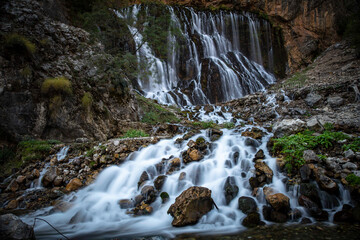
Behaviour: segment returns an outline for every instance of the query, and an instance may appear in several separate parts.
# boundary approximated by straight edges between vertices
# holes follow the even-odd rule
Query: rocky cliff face
[[[0,2],[1,17],[0,22],[1,42],[5,43],[0,49],[0,127],[1,137],[13,140],[19,140],[26,136],[44,138],[50,138],[68,141],[78,138],[103,139],[110,137],[117,133],[119,120],[128,120],[133,121],[138,119],[136,102],[131,92],[126,86],[127,79],[118,79],[110,74],[108,65],[113,61],[112,56],[105,53],[102,44],[91,41],[89,34],[81,29],[66,25],[66,15],[60,10],[62,5],[57,1],[46,1],[42,2],[26,0],[6,1]],[[45,79],[60,77],[61,75],[71,82],[71,94],[45,94],[40,89]],[[83,99],[85,95],[89,96],[87,102]],[[25,46],[25,50],[21,48]]]
[[[224,0],[217,0],[213,1],[205,0],[166,0],[165,2],[172,4],[188,5],[197,7],[213,9],[222,8],[226,9],[245,10],[255,12],[268,19],[275,26],[282,28],[285,45],[288,53],[288,64],[290,73],[308,64],[320,53],[332,44],[338,41],[339,37],[336,30],[336,25],[337,19],[341,18],[344,11],[344,2],[332,0],[280,0],[238,0],[234,1]]]

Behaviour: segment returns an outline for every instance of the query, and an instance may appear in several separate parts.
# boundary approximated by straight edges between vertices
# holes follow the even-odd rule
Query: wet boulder
[[[242,224],[244,226],[250,228],[255,227],[259,225],[260,225],[260,214],[256,212],[252,212],[250,213],[243,219]]]
[[[172,158],[174,159],[170,160],[169,164],[169,168],[167,172],[167,174],[170,174],[174,172],[179,170],[181,165],[181,161],[180,158]]]
[[[335,182],[330,178],[325,175],[320,171],[319,170],[316,176],[316,182],[318,183],[320,188],[328,192],[328,193],[338,195],[339,193],[339,188],[336,182]]]
[[[318,189],[316,185],[311,183],[301,183],[300,186],[300,194],[301,194],[307,197],[317,204],[320,208],[322,207],[320,198]]]
[[[82,183],[78,178],[73,178],[75,179],[71,179],[69,183],[67,184],[66,189],[68,191],[73,191],[77,190],[84,185]]]
[[[155,188],[153,186],[147,185],[145,186],[141,189],[141,194],[144,198],[144,201],[146,204],[150,204],[156,200],[156,195]]]
[[[126,209],[134,207],[134,204],[132,200],[128,199],[120,199],[122,200],[118,200],[120,201],[118,202],[121,209]]]
[[[260,146],[260,142],[254,139],[247,137],[244,142],[246,146],[249,146],[255,148]]]
[[[265,220],[274,222],[283,223],[287,221],[288,217],[288,215],[284,213],[275,211],[272,207],[268,206],[263,206],[262,212]]]
[[[327,221],[328,219],[328,213],[320,208],[319,207],[318,205],[309,198],[303,195],[300,195],[298,199],[298,201],[299,205],[305,207],[308,213],[318,221]]]
[[[15,192],[20,189],[18,188],[20,187],[16,180],[17,179],[13,179],[10,183],[5,190],[7,192]]]
[[[253,212],[257,212],[257,206],[256,202],[253,198],[244,196],[243,196],[238,199],[238,207],[243,213],[248,214]]]
[[[265,197],[267,202],[268,202],[275,211],[280,212],[286,214],[289,212],[290,208],[290,200],[288,197],[281,193],[277,193],[275,194],[269,194]]]
[[[166,192],[162,192],[160,195],[160,197],[162,201],[162,203],[166,203],[170,198],[169,194]]]
[[[193,148],[190,148],[186,151],[185,151],[182,153],[183,161],[185,164],[195,161],[199,161],[203,158],[203,154],[197,149]]]
[[[241,133],[241,136],[248,137],[259,140],[263,139],[261,138],[266,134],[263,131],[257,128],[253,128],[249,131],[245,131]]]
[[[43,186],[47,187],[51,186],[56,177],[60,174],[59,170],[55,167],[50,167],[46,172],[43,178],[42,177],[42,182]]]
[[[150,179],[148,173],[145,171],[143,171],[139,179],[138,184],[138,188],[140,188],[142,184],[146,181]]]
[[[257,160],[261,160],[265,158],[265,155],[263,150],[261,148],[255,155],[253,161],[255,162]]]
[[[260,186],[265,184],[266,183],[268,184],[272,182],[273,172],[270,168],[265,162],[261,161],[257,161],[255,164],[255,170],[257,179],[260,184]]]
[[[174,217],[172,224],[173,226],[178,227],[196,224],[202,216],[209,212],[213,207],[213,200],[211,197],[211,190],[204,187],[190,187],[190,188],[181,193],[176,199],[174,204],[171,205],[167,213]]]
[[[153,211],[153,209],[149,204],[143,203],[142,204],[134,208],[133,211],[134,215],[137,216],[150,215]]]
[[[20,218],[12,214],[6,214],[0,216],[0,235],[1,239],[10,239],[8,240],[15,239],[33,239],[35,240],[35,236],[33,228],[29,225],[24,223]]]
[[[161,175],[157,177],[154,181],[154,185],[156,189],[156,190],[160,191],[163,186],[164,182],[165,183],[167,176],[165,175]]]
[[[220,130],[216,129],[208,129],[207,131],[207,135],[209,136],[211,141],[215,141],[219,139],[223,134],[224,133]]]
[[[311,175],[311,171],[310,167],[306,164],[304,165],[299,169],[301,180],[301,182],[306,183],[310,181]]]
[[[226,203],[227,206],[237,195],[239,191],[239,189],[237,185],[236,186],[235,177],[233,176],[228,176],[226,180],[224,186],[224,192]]]

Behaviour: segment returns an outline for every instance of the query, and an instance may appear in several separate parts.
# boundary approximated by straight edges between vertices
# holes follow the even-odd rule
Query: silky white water
[[[304,216],[309,217],[304,209],[298,205],[298,187],[288,189],[282,180],[286,177],[278,171],[276,165],[276,160],[269,155],[266,146],[267,142],[271,136],[265,129],[259,128],[267,134],[260,140],[248,145],[245,137],[241,136],[241,132],[249,129],[254,126],[247,125],[232,130],[222,129],[223,133],[222,137],[209,146],[208,151],[203,160],[186,165],[182,164],[181,169],[168,176],[161,191],[167,192],[171,199],[163,205],[159,196],[151,205],[155,211],[151,215],[135,217],[126,213],[128,209],[120,209],[118,202],[122,199],[134,199],[141,191],[138,187],[138,181],[143,171],[147,171],[151,179],[144,185],[152,185],[157,176],[164,174],[166,170],[158,172],[155,165],[165,158],[180,157],[182,152],[188,149],[187,143],[190,139],[195,141],[198,137],[204,137],[207,142],[211,142],[207,131],[205,130],[180,144],[176,144],[175,140],[182,136],[177,136],[171,139],[166,139],[135,152],[121,165],[108,167],[101,172],[94,183],[87,187],[66,197],[64,201],[70,202],[72,206],[67,212],[59,212],[48,214],[51,208],[43,209],[23,218],[23,220],[32,225],[34,217],[40,216],[49,222],[68,237],[79,239],[101,239],[114,237],[129,238],[152,235],[170,237],[183,233],[215,234],[236,232],[245,228],[240,224],[245,215],[238,208],[238,198],[242,196],[253,197],[251,188],[249,184],[249,178],[254,176],[254,164],[252,160],[258,150],[263,149],[265,156],[264,160],[274,172],[272,184],[266,185],[289,197],[292,209],[298,208]],[[172,217],[166,213],[170,206],[180,194],[191,186],[201,186],[209,188],[212,192],[212,197],[220,210],[214,209],[200,219],[198,224],[181,228],[175,228],[171,226]],[[350,203],[349,191],[339,188],[343,199],[327,200],[325,192],[321,191],[322,201],[325,209],[331,212],[337,209],[344,203]],[[239,194],[226,206],[224,188],[225,180],[230,176],[234,176],[236,184],[239,188]],[[35,231],[37,239],[59,239],[58,235],[45,223],[37,221]],[[262,212],[262,208],[266,202],[261,190],[256,199],[260,215]],[[208,115],[200,110],[200,115],[204,119],[216,116],[213,120],[219,120],[218,115],[212,113]],[[186,173],[185,179],[180,181],[179,177],[181,173]],[[223,119],[228,121],[231,116],[225,113]],[[234,159],[234,154],[238,152],[238,159]],[[218,107],[214,111],[221,111]],[[266,221],[262,218],[268,224],[272,224]]]

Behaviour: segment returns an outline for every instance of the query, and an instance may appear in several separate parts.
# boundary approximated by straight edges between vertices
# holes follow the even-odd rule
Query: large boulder
[[[156,195],[155,188],[153,186],[147,185],[145,186],[141,189],[141,194],[144,198],[144,201],[146,204],[150,204],[156,200]]]
[[[57,168],[52,166],[52,167],[49,168],[46,172],[43,178],[42,179],[42,184],[46,187],[52,186],[51,185],[55,179],[60,173],[58,169]]]
[[[138,183],[138,187],[139,189],[141,185],[146,181],[150,179],[148,173],[145,171],[143,171],[139,179]]]
[[[266,196],[266,200],[271,206],[275,211],[283,213],[288,213],[290,209],[290,200],[288,197],[281,193],[278,193],[274,194],[270,194]]]
[[[22,222],[20,218],[12,214],[6,214],[0,216],[0,238],[3,239],[11,240],[26,239],[35,239],[35,236],[33,228],[29,225]]]
[[[320,95],[312,92],[308,94],[305,99],[306,104],[310,107],[312,107],[316,105],[322,98]]]
[[[238,185],[237,187],[235,180],[235,177],[231,176],[228,176],[224,185],[224,192],[225,196],[226,204],[227,205],[236,197],[239,191]]]
[[[82,184],[81,180],[77,179],[79,178],[75,178],[73,179],[67,184],[66,189],[68,191],[74,191],[80,188],[80,186],[81,188],[83,184]]]
[[[327,221],[328,219],[328,213],[325,211],[319,208],[319,206],[309,198],[303,195],[300,195],[298,199],[299,205],[302,206],[306,208],[308,213],[318,221]]]
[[[238,207],[243,213],[248,214],[252,212],[257,212],[257,206],[256,202],[253,198],[244,196],[243,196],[238,199]]]
[[[171,205],[167,213],[174,217],[172,224],[173,226],[178,227],[196,224],[201,217],[210,211],[213,207],[213,200],[211,197],[211,190],[204,187],[190,187],[190,188],[181,193],[176,199],[174,204]]]
[[[300,194],[301,194],[307,197],[317,204],[321,209],[322,206],[320,198],[318,189],[316,185],[311,183],[301,183],[300,186]]]
[[[166,175],[161,175],[157,177],[154,181],[154,185],[157,190],[160,191],[163,185],[164,184],[167,177]]]
[[[263,185],[267,183],[268,184],[272,182],[273,172],[271,169],[265,162],[261,161],[257,161],[255,164],[255,170],[257,179],[261,187],[261,183],[263,183]]]
[[[283,120],[275,123],[273,127],[274,136],[277,137],[282,137],[286,135],[288,135],[299,132],[305,129],[305,122],[299,119],[293,120],[295,119],[285,119]]]
[[[244,226],[249,228],[254,227],[255,227],[260,224],[260,214],[256,212],[252,212],[250,213],[243,219],[242,224]]]
[[[320,188],[326,191],[331,194],[339,194],[339,188],[336,182],[335,182],[330,178],[325,175],[320,171],[319,170],[316,176],[316,180],[319,185]]]

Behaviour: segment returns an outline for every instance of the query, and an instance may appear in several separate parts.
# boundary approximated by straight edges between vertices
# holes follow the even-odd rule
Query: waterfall
[[[167,34],[167,58],[161,58],[151,46],[145,37],[142,28],[147,23],[139,24],[152,14],[147,5],[135,5],[124,10],[117,12],[118,16],[123,19],[131,19],[128,26],[134,38],[138,50],[136,54],[139,62],[146,62],[151,73],[148,77],[143,75],[138,78],[139,90],[143,92],[146,97],[155,99],[164,104],[174,104],[182,106],[187,105],[223,102],[238,98],[250,93],[264,90],[266,86],[275,82],[275,78],[271,73],[274,69],[274,60],[271,30],[271,26],[267,21],[260,19],[249,13],[236,13],[225,11],[213,12],[196,11],[192,8],[164,7],[171,17],[171,27],[177,29],[179,33],[175,34],[169,29],[163,29]],[[263,56],[267,59],[267,70],[263,65]],[[263,43],[260,36],[263,32],[265,36]]]

